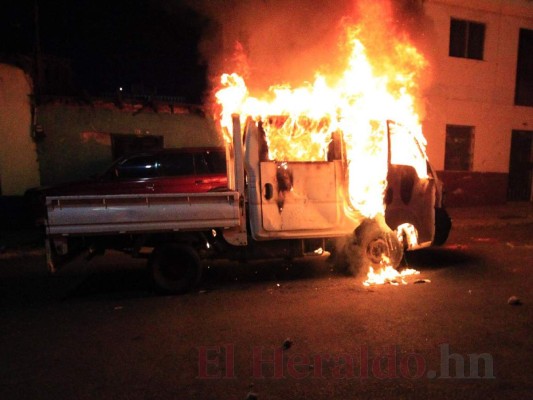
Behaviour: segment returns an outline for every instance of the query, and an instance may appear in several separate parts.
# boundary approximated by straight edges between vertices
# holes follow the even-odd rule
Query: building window
[[[468,126],[446,125],[446,132],[445,161],[444,169],[450,171],[471,171],[473,164],[474,127]]]
[[[450,29],[449,56],[481,60],[483,59],[484,42],[485,32],[485,24],[469,21],[451,18]]]
[[[533,106],[533,37],[533,30],[524,29],[520,29],[518,50],[517,69],[516,79],[515,102],[516,105]]]

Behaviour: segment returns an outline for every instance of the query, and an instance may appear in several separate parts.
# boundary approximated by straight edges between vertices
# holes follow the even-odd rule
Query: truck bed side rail
[[[133,195],[114,195],[54,196],[46,198],[47,214],[46,224],[49,235],[78,235],[172,231],[235,227],[239,225],[239,193],[232,191],[219,192],[178,194]]]

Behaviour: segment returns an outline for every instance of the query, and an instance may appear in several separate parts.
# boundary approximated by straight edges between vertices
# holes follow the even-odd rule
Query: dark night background
[[[125,94],[171,96],[190,103],[200,103],[206,88],[206,66],[198,53],[198,42],[210,21],[185,5],[182,1],[114,0],[24,0],[20,1],[11,0],[3,2],[0,18],[0,61],[21,65],[33,73],[36,54],[41,56],[41,93],[49,95],[84,95],[95,96],[114,93],[122,86]]]
[[[116,93],[120,86],[124,89],[123,95],[158,96],[173,96],[180,102],[201,104],[208,95],[208,68],[213,77],[223,72],[239,71],[244,76],[247,68],[253,77],[247,84],[254,84],[256,89],[264,90],[274,82],[290,82],[296,85],[312,80],[318,67],[330,64],[338,46],[339,22],[346,16],[359,17],[368,13],[360,11],[353,0],[337,0],[333,2],[317,2],[312,0],[12,0],[4,0],[0,6],[0,62],[11,62],[34,74],[37,95],[102,96]],[[420,2],[413,0],[395,0],[393,9],[402,29],[412,30],[413,37],[424,37],[420,33],[426,25]],[[245,62],[236,57],[231,45],[238,42],[242,46]],[[362,4],[374,4],[373,0],[368,0]]]

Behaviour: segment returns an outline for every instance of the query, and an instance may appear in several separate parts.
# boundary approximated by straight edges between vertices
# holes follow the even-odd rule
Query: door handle
[[[204,180],[197,180],[196,179],[195,184],[199,184],[204,183]]]
[[[264,189],[265,189],[264,191],[265,199],[268,200],[272,199],[273,195],[273,185],[270,183],[266,183]]]
[[[153,184],[149,185],[148,186],[147,184],[146,189],[153,191],[155,191],[155,185]]]

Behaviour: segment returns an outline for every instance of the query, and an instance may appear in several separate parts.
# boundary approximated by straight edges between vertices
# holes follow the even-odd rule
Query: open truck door
[[[446,238],[452,223],[443,224],[443,219],[449,219],[442,208],[442,188],[428,161],[424,150],[423,137],[392,121],[388,121],[389,153],[389,161],[385,199],[386,210],[385,215],[387,224],[394,230],[396,230],[406,249],[411,250],[428,246],[435,242],[436,230],[440,229],[440,238],[445,233]]]
[[[245,131],[246,155],[245,159],[251,234],[255,240],[266,240],[274,238],[322,238],[342,236],[351,233],[357,224],[345,217],[343,209],[344,201],[340,190],[345,184],[345,167],[342,160],[320,161],[270,161],[261,125],[253,122],[247,124]]]
[[[331,229],[339,224],[341,210],[338,208],[336,170],[333,162],[286,162],[264,161],[260,163],[262,196],[261,201],[262,227],[267,231],[302,230],[317,229],[315,230]]]

